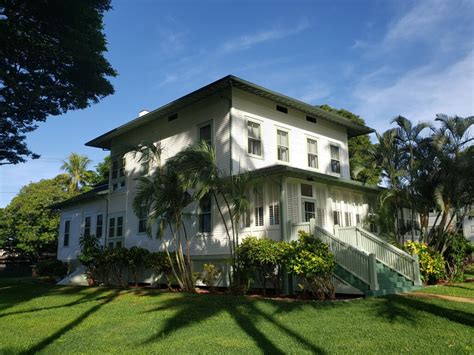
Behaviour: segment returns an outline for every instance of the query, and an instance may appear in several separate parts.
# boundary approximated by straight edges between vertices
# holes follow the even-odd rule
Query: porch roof
[[[97,147],[106,149],[110,149],[112,139],[121,135],[133,129],[160,118],[169,116],[177,111],[230,87],[235,87],[261,97],[266,98],[280,104],[300,111],[310,115],[324,119],[343,126],[347,128],[348,137],[353,137],[374,132],[374,130],[366,126],[354,122],[344,117],[332,112],[328,112],[318,107],[265,88],[232,75],[228,75],[218,80],[169,103],[154,110],[140,117],[138,117],[104,134],[93,139],[85,144],[87,146]]]
[[[353,189],[365,192],[378,193],[383,189],[380,186],[365,184],[359,181],[343,179],[338,177],[321,173],[279,164],[278,164],[256,170],[251,173],[253,177],[257,178],[261,177],[276,176],[300,178],[309,181],[318,182],[341,187]]]

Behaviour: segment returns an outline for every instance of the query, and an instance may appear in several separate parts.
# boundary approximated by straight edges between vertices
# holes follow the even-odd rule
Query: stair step
[[[368,297],[375,297],[394,294],[399,294],[403,293],[412,292],[420,289],[423,287],[417,286],[409,286],[407,287],[402,287],[383,289],[367,291],[365,292],[365,296]]]

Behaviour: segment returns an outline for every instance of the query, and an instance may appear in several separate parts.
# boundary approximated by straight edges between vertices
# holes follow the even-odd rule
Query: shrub
[[[91,283],[93,284],[97,283],[96,276],[98,264],[98,259],[101,252],[101,247],[100,247],[98,238],[94,235],[85,235],[80,237],[80,241],[81,253],[78,258],[81,263],[86,267],[86,274]]]
[[[52,259],[47,260],[43,260],[38,262],[36,266],[36,271],[38,276],[45,276],[54,278],[57,277],[63,277],[67,275],[67,266],[63,261]]]
[[[300,231],[298,241],[292,241],[286,251],[286,263],[289,273],[302,278],[303,283],[299,285],[302,291],[317,299],[323,299],[328,298],[333,299],[335,296],[335,289],[332,280],[332,276],[336,265],[334,256],[329,250],[328,245],[316,238],[305,232]]]
[[[209,263],[210,264],[204,264],[203,271],[200,275],[199,279],[207,286],[208,286],[211,292],[215,292],[215,286],[218,280],[222,273],[222,272],[218,267],[213,264]]]
[[[135,246],[127,250],[126,255],[128,263],[128,269],[130,274],[133,275],[135,286],[138,286],[138,282],[140,274],[140,271],[146,267],[147,258],[150,253],[147,249],[142,248]]]
[[[454,281],[462,281],[464,278],[464,271],[466,267],[470,260],[470,257],[472,253],[472,247],[470,242],[461,234],[454,234],[446,236],[449,241],[450,241],[447,248],[443,254],[446,262],[446,276],[449,280]]]
[[[431,284],[445,277],[445,261],[443,257],[439,252],[432,249],[426,244],[424,243],[409,241],[405,243],[405,250],[409,253],[418,255],[419,260],[420,272],[422,280],[425,283]]]
[[[161,274],[166,277],[168,288],[171,288],[171,284],[173,280],[172,269],[169,259],[165,252],[152,252],[147,255],[146,260],[146,267],[151,268],[155,274],[159,275]],[[174,258],[174,254],[170,252],[172,261]]]
[[[253,237],[249,237],[244,239],[242,243],[238,247],[237,252],[241,268],[251,274],[257,275],[257,282],[261,288],[263,293],[265,293],[267,282],[271,282],[276,292],[280,291],[280,282],[282,274],[283,265],[285,258],[285,242],[277,242],[270,239],[260,239]]]

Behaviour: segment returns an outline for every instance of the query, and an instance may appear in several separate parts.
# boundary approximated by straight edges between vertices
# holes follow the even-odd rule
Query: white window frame
[[[97,238],[101,238],[104,236],[105,226],[106,226],[105,219],[105,214],[103,213],[98,213],[95,218],[95,235]],[[99,216],[102,216],[101,232],[100,236],[97,232],[98,224],[98,220]]]
[[[275,132],[276,160],[276,161],[283,164],[290,164],[291,160],[290,148],[291,144],[290,139],[290,130],[286,128],[278,126],[276,126]],[[288,146],[286,147],[287,149],[288,160],[280,160],[278,156],[279,151],[280,147],[278,140],[278,134],[279,130],[281,132],[285,132],[287,135],[287,142]]]
[[[202,234],[207,235],[211,234],[213,230],[213,201],[212,196],[213,195],[209,194],[210,204],[210,208],[209,212],[203,213],[201,209],[201,201],[199,200],[197,205],[198,211],[198,233]],[[201,215],[205,215],[203,214],[209,214],[210,216],[210,231],[206,231],[202,232],[200,231],[201,227]]]
[[[123,155],[117,155],[111,158],[110,182],[110,189],[112,193],[117,193],[122,192],[126,189],[127,185],[126,181],[127,179],[126,168],[127,160],[125,154]],[[115,163],[117,163],[117,175],[115,178],[113,177],[115,169],[113,168]]]
[[[89,225],[89,235],[92,235],[93,227],[93,218],[92,220],[93,215],[91,214],[85,214],[84,217],[82,225],[82,235],[85,236],[86,234],[86,220],[88,217],[90,222]]]
[[[71,238],[71,231],[72,219],[70,218],[66,218],[68,219],[64,219],[62,231],[63,238],[62,245],[63,248],[67,248],[70,246]],[[68,234],[67,242],[68,240],[67,246],[65,242],[66,240],[66,225],[68,222],[68,227],[69,225],[67,236]]]
[[[256,228],[264,228],[266,219],[265,216],[265,186],[263,185],[259,185],[254,188],[253,193],[253,200],[254,224]],[[256,207],[258,206],[257,201],[257,196],[258,194],[256,193],[257,189],[261,191],[262,197],[261,196],[262,202],[262,203],[261,207]],[[258,218],[257,208],[262,209],[262,224],[258,224],[259,219]]]
[[[264,160],[264,144],[262,132],[263,131],[262,127],[264,121],[253,118],[246,117],[245,126],[246,145],[245,150],[246,148],[246,154],[251,157],[260,159]],[[260,155],[254,154],[249,152],[248,143],[249,145],[249,139],[255,139],[248,136],[248,126],[249,122],[257,124],[260,126],[260,149],[261,153]]]
[[[319,155],[319,141],[317,137],[305,135],[306,141],[306,164],[307,168],[313,170],[318,171],[320,170]],[[316,154],[312,153],[309,152],[308,145],[308,140],[311,140],[315,142],[316,144]],[[309,154],[317,156],[316,157],[316,163],[317,167],[311,167],[309,164]]]
[[[279,185],[275,183],[268,184],[268,216],[269,226],[279,226],[281,222],[280,221],[280,192]]]
[[[116,246],[118,241],[119,243],[120,241],[122,248],[124,245],[124,240],[126,232],[126,224],[125,213],[116,213],[114,214],[108,215],[107,222],[107,245],[108,247],[111,243]],[[122,234],[121,236],[117,236],[117,228],[118,224],[117,223],[119,218],[123,218],[122,229]],[[111,220],[114,219],[113,227],[114,229],[114,235],[110,237],[110,229],[112,225]]]
[[[201,128],[210,125],[211,127],[211,147],[214,147],[215,145],[214,123],[213,121],[214,120],[208,120],[206,121],[201,123],[197,125],[197,130],[196,134],[197,138],[197,142],[200,143],[201,141],[200,132]]]
[[[328,143],[329,155],[329,173],[336,176],[341,176],[342,174],[342,162],[341,155],[342,149],[340,143],[330,142]],[[337,147],[338,149],[339,156],[338,158],[340,159],[333,159],[331,155],[331,146]],[[339,172],[333,172],[332,169],[332,160],[335,160],[339,162]]]

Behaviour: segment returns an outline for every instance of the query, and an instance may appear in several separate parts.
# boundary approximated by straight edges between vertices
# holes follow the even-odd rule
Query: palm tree
[[[244,173],[234,176],[228,176],[218,168],[215,151],[214,148],[205,142],[201,143],[183,150],[173,157],[169,162],[171,168],[178,173],[183,184],[189,189],[193,189],[195,199],[199,200],[209,193],[211,195],[218,210],[227,235],[229,250],[231,256],[234,272],[236,272],[239,265],[236,252],[235,252],[239,242],[239,224],[241,216],[247,210],[249,204],[245,192],[248,186],[250,179],[250,174]],[[229,277],[232,284],[232,276],[230,273]]]
[[[415,237],[415,195],[414,182],[417,174],[416,159],[415,153],[418,145],[421,139],[421,132],[425,129],[430,127],[430,125],[426,123],[418,123],[417,125],[413,125],[410,120],[402,116],[398,116],[392,120],[392,123],[396,123],[398,125],[397,132],[397,138],[401,143],[402,151],[406,157],[408,169],[407,168],[408,176],[408,190],[410,198],[411,220],[411,230],[412,242]]]
[[[61,170],[65,171],[68,175],[69,179],[68,190],[71,192],[75,192],[79,191],[82,187],[86,186],[91,180],[92,176],[92,172],[87,169],[91,161],[88,157],[80,155],[76,153],[72,153],[68,156],[67,160],[63,161],[63,165],[61,166]]]

